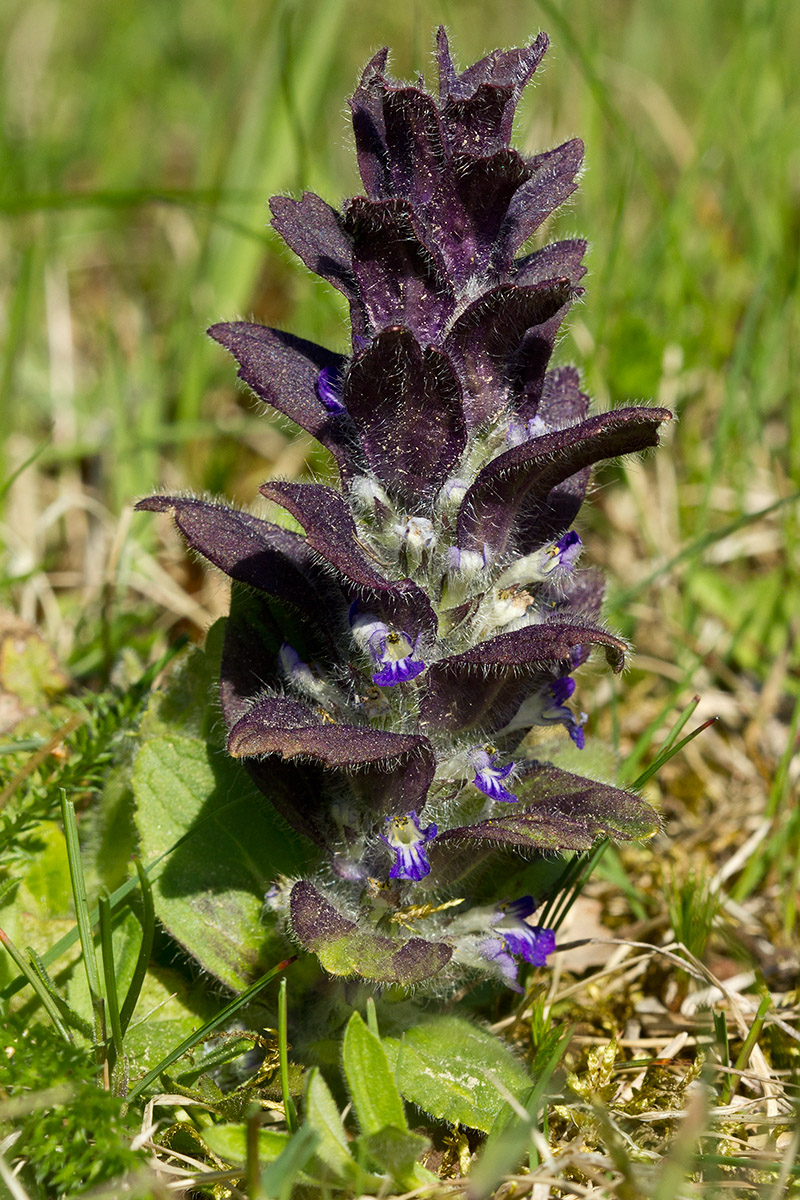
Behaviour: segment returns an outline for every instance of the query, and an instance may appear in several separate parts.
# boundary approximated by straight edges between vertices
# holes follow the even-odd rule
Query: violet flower
[[[317,378],[316,387],[317,395],[329,412],[336,415],[346,413],[346,409],[341,398],[343,380],[340,372],[335,367],[323,367]]]
[[[221,668],[220,694],[230,753],[240,759],[279,814],[315,849],[317,869],[310,879],[281,884],[290,935],[335,971],[389,984],[455,983],[462,925],[443,902],[457,888],[464,905],[485,906],[487,880],[496,879],[499,900],[509,858],[588,849],[597,837],[641,838],[657,829],[657,816],[637,796],[533,758],[526,737],[539,726],[560,726],[581,746],[584,720],[569,708],[574,672],[595,649],[619,672],[628,648],[602,624],[603,578],[578,563],[583,543],[574,528],[595,464],[655,446],[668,410],[634,405],[592,415],[576,369],[551,363],[556,340],[581,287],[585,242],[574,237],[539,246],[532,240],[576,188],[584,151],[580,139],[528,156],[510,146],[515,109],[549,45],[544,33],[519,49],[496,51],[459,73],[442,29],[437,39],[438,88],[393,79],[383,49],[369,62],[350,102],[363,192],[337,210],[313,193],[272,198],[272,225],[305,265],[344,294],[351,316],[350,350],[343,353],[244,320],[214,325],[209,334],[234,356],[241,377],[257,396],[318,440],[340,478],[336,485],[269,480],[260,491],[297,521],[302,533],[210,500],[156,494],[138,507],[171,512],[190,546],[231,578],[233,586]],[[527,925],[527,899],[506,907],[493,924],[482,960],[487,973],[514,985],[514,958],[540,964],[552,950],[552,933]]]
[[[386,833],[379,836],[392,851],[396,859],[389,873],[389,878],[418,882],[429,874],[431,869],[425,849],[425,844],[437,835],[437,826],[433,823],[423,829],[416,812],[412,811],[404,816],[387,818],[386,825]]]
[[[531,896],[524,896],[515,901],[499,906],[491,922],[493,936],[486,939],[480,947],[481,956],[499,968],[508,986],[521,994],[523,990],[517,982],[517,964],[514,958],[520,958],[529,964],[538,967],[545,966],[549,955],[556,950],[555,933],[550,929],[540,926],[530,926],[527,920],[538,907]]]
[[[495,763],[498,756],[497,750],[492,746],[485,746],[471,752],[469,756],[470,764],[475,768],[474,785],[490,799],[505,802],[513,802],[517,800],[517,796],[507,791],[502,782],[507,778],[514,768],[515,763],[509,763],[502,767],[497,767]]]

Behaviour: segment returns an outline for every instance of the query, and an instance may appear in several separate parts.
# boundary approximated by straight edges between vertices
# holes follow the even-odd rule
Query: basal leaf
[[[263,896],[278,875],[302,870],[300,843],[286,834],[240,765],[196,738],[161,736],[145,742],[137,757],[132,778],[142,857],[146,864],[171,851],[153,879],[156,913],[168,932],[209,972],[232,989],[241,989],[262,969],[281,957],[277,939],[262,923]]]
[[[377,1134],[388,1126],[393,1126],[402,1131],[408,1131],[403,1102],[392,1075],[380,1038],[370,1031],[358,1013],[353,1013],[346,1028],[343,1044],[343,1067],[356,1114],[362,1133],[366,1135]]]
[[[203,1140],[214,1153],[227,1162],[244,1165],[247,1157],[246,1136],[246,1126],[242,1123],[221,1123],[209,1126],[203,1130]],[[260,1163],[274,1162],[290,1142],[290,1136],[287,1132],[261,1127],[258,1132],[258,1154]]]
[[[339,1109],[323,1077],[316,1068],[309,1072],[306,1094],[305,1111],[306,1123],[317,1133],[318,1139],[316,1153],[320,1160],[342,1181],[352,1177],[356,1165],[351,1153]]]
[[[425,1170],[417,1160],[430,1146],[429,1139],[417,1133],[390,1125],[372,1134],[362,1135],[358,1140],[357,1145],[378,1169],[391,1175],[401,1187],[412,1189],[425,1183],[436,1182],[436,1176]]]
[[[488,1132],[506,1100],[493,1082],[493,1078],[516,1097],[524,1094],[531,1082],[528,1073],[505,1044],[491,1034],[457,1017],[439,1017],[407,1031],[400,1042],[395,1071],[397,1085],[403,1097],[439,1119]]]

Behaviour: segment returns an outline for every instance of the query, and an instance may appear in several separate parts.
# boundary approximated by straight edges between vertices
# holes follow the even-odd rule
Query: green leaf
[[[343,1045],[343,1066],[354,1107],[362,1132],[367,1135],[376,1134],[387,1126],[395,1126],[402,1131],[407,1129],[403,1102],[392,1075],[381,1040],[369,1030],[359,1014],[353,1013],[346,1028]]]
[[[506,1100],[494,1084],[493,1078],[515,1097],[522,1096],[531,1085],[530,1076],[505,1044],[489,1033],[457,1017],[448,1016],[436,1018],[406,1032],[400,1042],[395,1069],[395,1080],[403,1097],[437,1118],[488,1133]]]
[[[53,653],[33,626],[4,609],[0,614],[0,689],[4,694],[4,730],[9,731],[24,717],[46,708],[49,700],[61,693],[69,686],[69,680],[60,667]]]
[[[206,1127],[202,1134],[203,1140],[214,1153],[227,1162],[237,1165],[245,1163],[247,1155],[246,1140],[246,1126],[242,1123],[222,1123]],[[259,1161],[266,1163],[273,1162],[287,1146],[291,1136],[286,1132],[262,1127],[258,1131],[258,1147]]]
[[[240,990],[264,967],[274,962],[285,951],[262,922],[263,895],[279,874],[302,871],[303,861],[296,839],[291,840],[278,825],[268,805],[239,764],[195,737],[159,736],[144,743],[137,757],[132,778],[143,861],[150,862],[174,847],[152,881],[156,913],[168,932],[209,972],[232,989]]]
[[[317,1069],[312,1069],[309,1073],[305,1107],[306,1124],[318,1134],[317,1155],[339,1180],[343,1181],[352,1177],[356,1164],[350,1152],[346,1134],[338,1108],[323,1077]]]
[[[435,1176],[424,1170],[416,1160],[430,1147],[429,1139],[419,1134],[390,1125],[374,1133],[364,1134],[358,1139],[357,1144],[380,1171],[389,1174],[404,1187],[413,1188],[425,1181],[436,1180]],[[423,1171],[428,1178],[424,1180],[419,1177],[418,1173]]]
[[[213,1016],[218,1009],[218,1002],[199,981],[188,983],[179,971],[163,967],[151,967],[145,978],[135,1016],[125,1035],[125,1054],[129,1061],[129,1071],[131,1080],[143,1076],[165,1058],[173,1048]],[[172,1072],[179,1081],[184,1073],[180,1066]]]
[[[21,862],[24,872],[17,881],[17,889],[7,893],[0,904],[0,924],[12,942],[21,949],[30,946],[42,956],[65,929],[74,927],[74,918],[70,917],[71,901],[71,886],[64,834],[54,821],[42,821],[32,826],[27,838],[30,849],[34,852],[30,858]],[[11,958],[0,952],[0,987],[17,976],[17,969]],[[80,958],[77,944],[67,959],[59,965],[63,970],[69,961],[75,962]]]
[[[195,1028],[190,1035],[177,1045],[173,1045],[161,1061],[131,1087],[127,1097],[129,1104],[142,1093],[179,1059],[186,1053],[191,1051],[210,1034],[230,1021],[236,1013],[247,1006],[271,980],[293,960],[289,959],[277,965],[239,994],[199,1028]]]
[[[293,1134],[279,1157],[268,1166],[261,1176],[261,1184],[265,1196],[274,1197],[278,1200],[289,1200],[294,1191],[294,1184],[304,1182],[308,1178],[303,1173],[303,1169],[313,1156],[317,1143],[317,1134],[307,1124]]]
[[[307,1125],[294,1134],[262,1127],[258,1128],[258,1163],[267,1165],[262,1174],[263,1195],[270,1197],[289,1196],[295,1184],[313,1185],[319,1181],[304,1170],[317,1148],[317,1132]],[[223,1123],[203,1128],[202,1139],[212,1152],[228,1163],[245,1166],[247,1158],[247,1129],[244,1123]]]
[[[220,747],[225,743],[215,701],[218,687],[222,640],[224,635],[225,619],[220,619],[208,630],[205,647],[191,649],[175,662],[165,686],[153,692],[140,726],[139,737],[142,742],[164,734],[177,734],[199,737]]]

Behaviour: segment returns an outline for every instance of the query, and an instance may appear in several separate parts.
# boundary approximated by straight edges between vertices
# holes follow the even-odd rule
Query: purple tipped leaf
[[[446,172],[446,158],[439,115],[434,98],[417,88],[388,88],[383,99],[384,126],[394,194],[409,200],[417,212],[423,213],[433,204],[441,204],[449,199],[449,182]]]
[[[520,397],[517,403],[519,419],[524,420],[536,416],[546,425],[558,429],[578,424],[587,419],[589,404],[589,397],[580,390],[578,370],[571,366],[562,366],[547,372],[541,392],[535,399],[524,395]]]
[[[505,114],[513,101],[514,89],[509,86],[485,83],[478,86],[473,95],[466,99],[447,99],[443,109],[445,135],[452,157],[469,155],[483,157],[508,149],[509,138],[504,138],[501,132],[505,123]]]
[[[487,83],[503,87],[513,87],[517,99],[539,65],[549,45],[549,38],[542,31],[529,45],[505,51],[495,50],[457,75],[450,90],[451,95],[463,98],[471,97],[480,85]],[[508,136],[511,132],[510,123],[513,114],[509,114]]]
[[[439,846],[431,853],[434,863],[446,854],[448,844],[486,843],[499,847],[512,847],[533,851],[588,850],[605,830],[593,820],[585,821],[542,806],[541,811],[533,815],[524,811],[507,813],[472,826],[459,826],[439,834]]]
[[[242,511],[211,502],[188,497],[153,496],[139,502],[136,510],[172,511],[177,526],[186,539],[190,547],[233,579],[290,604],[318,629],[321,607],[330,602],[330,582],[322,579],[305,540],[291,531]]]
[[[340,724],[301,703],[280,696],[259,699],[229,732],[228,751],[235,758],[279,756],[283,760],[299,759],[316,763],[327,769],[353,775],[361,800],[380,815],[422,808],[435,770],[433,752],[427,740],[415,735],[403,735],[361,726]]]
[[[437,620],[425,591],[409,580],[389,581],[373,567],[358,542],[356,527],[342,494],[323,485],[280,482],[265,483],[260,490],[267,499],[272,500],[291,513],[303,525],[308,545],[336,570],[355,596],[374,597],[391,623],[411,634],[436,629]]]
[[[660,818],[654,809],[633,792],[568,772],[550,763],[532,761],[526,766],[517,785],[521,802],[535,805],[531,810],[534,814],[542,804],[578,819],[589,822],[594,819],[603,825],[603,832],[623,840],[642,840],[653,836],[660,827]]]
[[[226,622],[220,673],[220,697],[223,716],[227,727],[231,727],[249,708],[254,698],[262,694],[266,687],[280,687],[281,677],[278,655],[288,632],[280,623],[280,613],[275,613],[275,606],[265,603],[263,595],[234,582],[231,592],[230,612]]]
[[[494,262],[495,268],[502,273],[509,270],[517,251],[536,231],[541,225],[577,188],[576,176],[583,162],[584,149],[583,142],[576,138],[546,153],[537,156],[529,162],[532,169],[531,178],[514,194],[500,232]]]
[[[388,56],[388,48],[383,48],[370,61],[364,71],[359,85],[350,101],[359,169],[367,196],[373,199],[382,199],[391,193],[391,179],[383,111],[383,95],[387,84],[383,76]]]
[[[601,570],[592,568],[574,571],[566,576],[561,576],[555,585],[544,584],[537,596],[537,600],[553,618],[576,621],[590,625],[600,619],[605,587],[605,578]],[[574,661],[574,648],[570,655]]]
[[[412,209],[406,200],[373,201],[358,196],[348,208],[346,222],[353,239],[353,264],[372,332],[398,323],[407,326],[423,341],[435,341],[455,308],[455,298],[437,250],[423,243],[423,236]]]
[[[408,986],[429,979],[443,969],[452,957],[452,947],[442,942],[432,942],[417,937],[407,940],[391,957],[391,973],[399,982]]]
[[[604,459],[643,450],[658,444],[658,426],[673,417],[666,409],[640,407],[615,410],[592,417],[578,425],[536,437],[499,455],[484,468],[466,494],[459,511],[458,542],[462,549],[481,549],[487,543],[497,555],[505,549],[524,503],[527,521],[535,520],[537,508],[546,510],[550,492],[582,470]]]
[[[556,315],[571,298],[571,287],[567,280],[553,280],[531,288],[517,288],[512,285],[503,285],[485,293],[468,307],[455,322],[443,347],[454,363],[465,388],[464,408],[469,426],[480,425],[500,411],[507,403],[520,371],[517,355],[527,332],[543,325]]]
[[[355,281],[352,268],[352,247],[339,213],[313,192],[305,192],[300,200],[277,195],[271,198],[272,225],[287,244],[311,271],[330,282],[350,300],[355,295]]]
[[[439,78],[439,95],[441,101],[445,101],[454,91],[457,85],[457,72],[450,53],[449,39],[444,26],[439,26],[436,35],[436,55]]]
[[[355,923],[342,915],[334,906],[327,902],[312,884],[303,880],[296,884],[292,890],[290,901],[290,907],[293,930],[307,948],[314,951],[328,943],[352,933],[357,927]]]
[[[518,411],[537,410],[543,392],[548,366],[561,325],[569,310],[571,300],[562,306],[551,318],[526,331],[513,360],[514,397],[511,402]]]
[[[437,36],[437,53],[443,121],[450,141],[459,152],[464,149],[477,154],[488,154],[509,144],[515,111],[521,93],[542,60],[549,43],[546,35],[541,32],[529,46],[505,52],[495,51],[459,74],[455,71],[445,31],[441,27]]]
[[[262,595],[238,584],[233,585],[230,614],[226,623],[220,675],[220,699],[225,722],[230,730],[250,709],[255,699],[263,697],[265,686],[280,687],[284,682],[278,666],[279,650],[287,636],[296,634],[281,623],[274,604],[266,604]],[[269,760],[243,759],[245,769],[273,806],[295,830],[321,846],[327,846],[331,835],[330,818],[326,807],[323,770],[318,766],[295,760],[285,761],[272,756]],[[310,632],[304,621],[304,634]]]
[[[519,554],[526,554],[540,547],[543,542],[553,542],[574,524],[584,502],[591,475],[591,468],[585,468],[552,489],[544,502],[535,496],[521,504],[515,526],[515,543]]]
[[[275,759],[262,760],[253,758],[242,760],[247,774],[280,816],[293,830],[307,838],[322,850],[328,850],[337,833],[329,812],[331,797],[326,791],[325,772],[315,764]]]
[[[439,854],[444,853],[443,842],[487,841],[526,850],[588,850],[598,837],[605,836],[623,840],[641,840],[652,836],[659,829],[659,819],[654,810],[633,793],[566,772],[550,764],[535,763],[517,785],[521,802],[528,801],[528,807],[508,812],[477,825],[453,828],[438,835]]]
[[[208,331],[209,335],[230,352],[239,364],[238,376],[262,399],[311,434],[333,454],[341,470],[345,473],[350,462],[341,419],[331,413],[320,398],[316,385],[321,371],[340,372],[345,361],[342,357],[302,338],[247,321],[215,324]]]
[[[487,272],[497,235],[515,190],[528,178],[524,160],[514,151],[502,150],[488,157],[460,155],[452,161],[458,203],[452,202],[448,208],[432,212],[431,216],[437,240],[455,278],[461,283],[471,276]],[[553,271],[548,278],[566,273]]]
[[[519,286],[528,286],[544,282],[554,278],[567,278],[574,287],[578,285],[587,272],[582,260],[587,250],[587,242],[582,239],[571,239],[550,244],[518,260],[513,263],[513,282]]]
[[[458,730],[478,725],[502,725],[509,719],[538,675],[545,684],[549,673],[563,666],[571,670],[571,651],[577,647],[600,645],[604,648],[609,663],[615,671],[622,670],[626,644],[606,631],[582,625],[553,623],[532,625],[498,635],[461,654],[440,660],[430,665],[426,674],[427,690],[421,705],[421,722],[428,729]]]
[[[442,484],[461,454],[466,443],[466,428],[462,410],[460,386],[446,357],[434,348],[422,349],[411,333],[399,327],[383,331],[350,369],[343,398],[358,429],[365,455],[375,473],[389,490],[415,504],[423,500]]]
[[[320,759],[325,766],[341,765],[340,759],[343,752],[342,738],[332,737],[327,748],[324,742],[324,733],[328,727],[322,716],[303,703],[280,697],[268,697],[256,702],[231,730],[228,739],[228,751],[235,758],[276,754],[287,760],[299,755]],[[333,729],[348,731],[349,727],[332,725]]]
[[[399,984],[409,986],[422,982],[436,974],[448,963],[452,955],[452,948],[444,943],[432,943],[420,938],[412,938],[402,942],[378,934],[368,926],[360,926],[343,915],[307,881],[301,881],[291,890],[290,911],[292,930],[303,946],[316,954],[325,969],[336,976],[357,976],[378,982]]]

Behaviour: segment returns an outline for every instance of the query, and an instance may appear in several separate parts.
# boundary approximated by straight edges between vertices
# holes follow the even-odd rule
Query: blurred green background
[[[796,729],[798,599],[796,490],[800,484],[800,412],[797,399],[800,208],[800,98],[795,82],[800,5],[772,0],[534,0],[501,4],[424,0],[398,5],[349,0],[88,0],[7,0],[2,12],[0,247],[2,478],[2,602],[43,629],[77,679],[92,681],[132,647],[146,654],[176,621],[200,629],[226,606],[223,586],[188,560],[166,524],[130,514],[130,499],[161,485],[224,493],[250,505],[264,477],[329,469],[305,437],[255,411],[235,383],[233,364],[202,333],[211,321],[248,316],[344,349],[347,329],[339,296],[296,264],[266,226],[269,195],[312,188],[334,203],[359,190],[345,102],[373,50],[390,43],[395,75],[432,77],[433,31],[443,21],[462,65],[497,45],[519,44],[544,27],[553,41],[545,66],[520,107],[515,144],[531,152],[578,133],[587,141],[587,166],[578,197],[543,234],[583,233],[591,242],[587,291],[557,352],[560,360],[578,362],[599,407],[642,399],[670,405],[681,419],[658,456],[601,472],[587,525],[592,557],[611,569],[611,623],[636,640],[641,655],[627,710],[634,732],[692,687],[736,726],[765,712],[779,722],[761,755],[780,759],[788,722]]]

